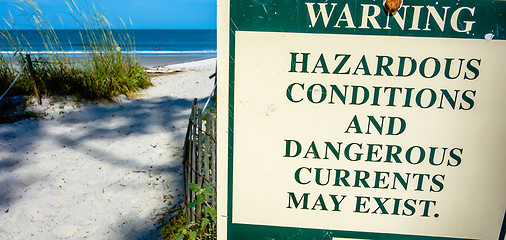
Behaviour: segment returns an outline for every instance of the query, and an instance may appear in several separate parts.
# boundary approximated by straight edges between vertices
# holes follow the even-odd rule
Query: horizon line
[[[110,30],[217,30],[217,28],[133,28],[129,29],[119,28],[105,28],[103,29]],[[9,31],[24,30],[36,30],[34,31],[41,30],[98,30],[102,28],[87,29],[79,28],[68,28],[48,29],[39,29],[31,28],[27,28],[25,29],[0,29],[0,31],[5,31],[5,30]]]

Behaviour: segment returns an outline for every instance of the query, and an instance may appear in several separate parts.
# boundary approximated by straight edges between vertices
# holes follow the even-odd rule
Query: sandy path
[[[45,119],[37,120],[25,120],[10,124],[0,124],[0,239],[153,239],[158,232],[156,228],[161,213],[169,204],[163,201],[166,193],[177,197],[180,193],[181,151],[192,99],[196,97],[203,100],[212,90],[213,82],[207,78],[215,69],[215,59],[174,66],[185,71],[178,74],[153,78],[155,86],[142,92],[139,98],[123,99],[121,103],[107,104],[93,104],[77,109],[62,105],[63,115],[57,110]]]

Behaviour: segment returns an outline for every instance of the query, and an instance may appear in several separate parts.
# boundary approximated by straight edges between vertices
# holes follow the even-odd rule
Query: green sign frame
[[[235,48],[236,44],[234,36],[236,31],[282,32],[295,33],[311,33],[395,36],[443,38],[482,39],[488,34],[493,34],[495,40],[506,41],[506,1],[487,1],[465,0],[456,1],[440,0],[423,1],[405,0],[399,12],[405,18],[403,27],[391,17],[383,13],[377,16],[378,29],[373,22],[360,22],[365,12],[360,4],[371,4],[382,5],[380,0],[371,1],[359,0],[355,1],[347,0],[339,1],[333,0],[327,1],[319,0],[311,1],[315,8],[320,7],[319,3],[324,4],[328,7],[327,12],[335,5],[336,9],[342,9],[346,4],[351,14],[356,18],[352,23],[355,28],[349,27],[351,22],[339,21],[340,16],[335,14],[330,17],[326,24],[323,18],[312,19],[305,10],[307,6],[307,1],[293,0],[230,0],[229,11],[229,48],[228,109],[228,179],[227,187],[228,191],[227,222],[227,239],[255,240],[266,239],[319,239],[330,240],[334,237],[339,238],[361,239],[422,240],[458,239],[465,238],[456,238],[365,232],[341,231],[322,229],[311,229],[243,224],[232,223],[232,219],[234,203],[232,198],[233,194],[234,158],[234,120]],[[434,10],[441,15],[447,10],[437,6],[448,6],[448,20],[443,23],[435,17],[429,18],[427,5],[435,6]],[[475,15],[472,30],[464,32],[466,21],[471,15]],[[453,25],[449,19],[456,9],[462,9],[457,19],[458,23]],[[504,239],[505,222],[500,234]],[[422,11],[417,18],[413,17],[416,11]],[[368,10],[373,11],[373,7]],[[340,27],[330,27],[336,25]]]

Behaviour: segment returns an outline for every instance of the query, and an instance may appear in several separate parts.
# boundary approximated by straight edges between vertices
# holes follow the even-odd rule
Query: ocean
[[[216,57],[217,42],[216,37],[216,30],[111,30],[120,48],[124,52],[134,52],[143,65],[157,65],[157,64],[181,62],[191,60]],[[35,30],[18,30],[2,32],[12,36],[16,36],[22,44],[22,50],[35,55],[44,55],[64,52],[68,57],[85,57],[88,55],[85,47],[89,40],[82,36],[87,36],[83,30],[54,30],[59,42],[60,48],[55,51],[48,51],[39,32]],[[0,34],[0,54],[6,57],[12,57],[16,51],[11,43]],[[127,40],[125,36],[130,37]]]

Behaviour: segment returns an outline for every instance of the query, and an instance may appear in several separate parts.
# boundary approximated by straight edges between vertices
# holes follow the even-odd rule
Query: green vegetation
[[[83,8],[88,10],[84,11],[74,2],[66,2],[70,12],[81,26],[80,34],[84,49],[91,55],[81,60],[67,56],[63,50],[62,43],[63,39],[59,39],[49,22],[33,0],[22,1],[22,7],[18,7],[31,15],[45,47],[45,55],[32,55],[33,65],[39,90],[42,95],[50,96],[57,95],[73,95],[81,98],[94,99],[112,99],[120,94],[128,95],[151,85],[150,79],[133,54],[134,49],[120,49],[120,45],[133,46],[131,37],[127,34],[118,37],[113,35],[112,26],[104,15],[89,3]],[[4,20],[12,29],[0,30],[0,37],[10,42],[12,49],[0,49],[4,51],[12,51],[16,53],[14,60],[18,62],[17,67],[9,61],[14,58],[7,58],[0,55],[0,89],[1,95],[9,87],[20,68],[26,63],[25,53],[32,52],[31,45],[17,28],[12,18]],[[27,71],[23,71],[22,75],[9,92],[7,96],[21,95],[30,95],[33,91],[33,81]]]
[[[171,219],[170,223],[164,226],[162,230],[161,239],[170,240],[185,240],[208,239],[216,239],[216,229],[212,223],[216,224],[217,214],[216,209],[212,208],[205,199],[213,195],[212,185],[207,184],[202,187],[194,183],[189,183],[190,190],[196,193],[196,199],[192,202],[187,204],[184,208],[192,208],[197,205],[201,205],[202,213],[208,213],[205,217],[199,219],[195,222],[191,222],[187,225],[187,217],[185,214],[186,211],[182,211],[177,215]]]
[[[7,89],[14,79],[15,78],[13,70],[10,66],[10,65],[4,58],[0,56],[0,91],[1,93],[0,94],[4,94],[3,93],[1,90],[4,89],[4,91]]]

